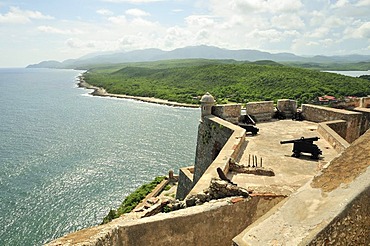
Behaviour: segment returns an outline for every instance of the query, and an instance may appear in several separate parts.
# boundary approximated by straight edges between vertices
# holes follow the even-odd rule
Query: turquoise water
[[[38,69],[0,69],[0,231],[0,245],[39,245],[72,231],[98,224],[111,208],[116,208],[127,195],[143,183],[151,180],[156,176],[166,174],[171,168],[177,173],[179,167],[191,165],[194,159],[199,110],[164,106],[128,100],[94,97],[87,95],[87,90],[76,88],[76,77],[81,71]]]

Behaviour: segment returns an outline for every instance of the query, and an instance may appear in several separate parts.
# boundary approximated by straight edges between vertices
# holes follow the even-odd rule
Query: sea
[[[8,68],[1,68],[0,73],[0,245],[41,245],[70,232],[99,224],[110,209],[117,208],[125,197],[145,182],[151,181],[154,177],[167,174],[169,170],[174,170],[177,174],[180,167],[193,165],[195,154],[197,128],[200,116],[200,109],[173,107],[147,103],[131,100],[89,96],[90,90],[77,87],[77,76],[83,72],[75,70]]]

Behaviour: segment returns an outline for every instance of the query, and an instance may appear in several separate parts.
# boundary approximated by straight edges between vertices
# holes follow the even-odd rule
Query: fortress
[[[274,119],[275,109],[272,101],[247,103],[244,109],[239,104],[231,105],[216,105],[213,97],[208,93],[201,98],[201,117],[198,130],[195,165],[181,168],[177,178],[170,173],[168,180],[151,193],[149,198],[156,198],[153,205],[122,216],[107,224],[84,229],[55,240],[47,245],[239,245],[370,245],[370,129],[370,97],[354,99],[346,104],[344,109],[338,109],[306,104],[301,105],[300,112],[305,121],[280,120]],[[300,139],[302,137],[309,138],[318,137],[317,146],[323,151],[318,160],[311,159],[309,155],[303,154],[298,158],[291,156],[292,144],[281,145],[280,140]],[[297,113],[297,103],[293,100],[277,100],[277,110],[288,118]],[[178,180],[176,195],[177,201],[169,201],[158,195],[166,183]],[[254,118],[259,129],[258,134],[253,134],[238,125],[246,113]],[[171,212],[163,213],[163,206],[171,208]]]

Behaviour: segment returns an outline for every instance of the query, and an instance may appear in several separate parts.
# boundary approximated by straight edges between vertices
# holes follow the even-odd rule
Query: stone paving
[[[257,136],[247,135],[246,139],[248,142],[247,146],[239,161],[239,164],[248,165],[249,159],[253,155],[257,156],[258,166],[260,166],[260,159],[262,156],[262,163],[263,167],[270,168],[275,172],[275,176],[271,177],[229,172],[228,177],[231,181],[248,190],[252,190],[256,193],[273,193],[277,194],[288,195],[300,187],[321,170],[323,166],[333,159],[338,154],[329,143],[320,136],[317,131],[318,124],[306,121],[278,120],[270,122],[260,123],[256,125],[260,130]],[[323,153],[317,161],[310,158],[310,154],[303,153],[300,158],[291,157],[293,144],[280,144],[280,141],[287,140],[298,139],[302,137],[317,137],[321,138],[314,143],[321,149]],[[252,159],[249,164],[252,165]]]

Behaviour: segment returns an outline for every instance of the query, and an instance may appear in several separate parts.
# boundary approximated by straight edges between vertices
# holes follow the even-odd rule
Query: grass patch
[[[118,209],[116,210],[113,209],[109,211],[108,215],[104,218],[102,224],[108,223],[109,222],[116,218],[120,217],[122,214],[131,212],[149,193],[153,191],[154,188],[166,178],[166,177],[162,176],[158,176],[160,177],[157,177],[152,181],[150,183],[144,184],[132,193],[126,197]]]

